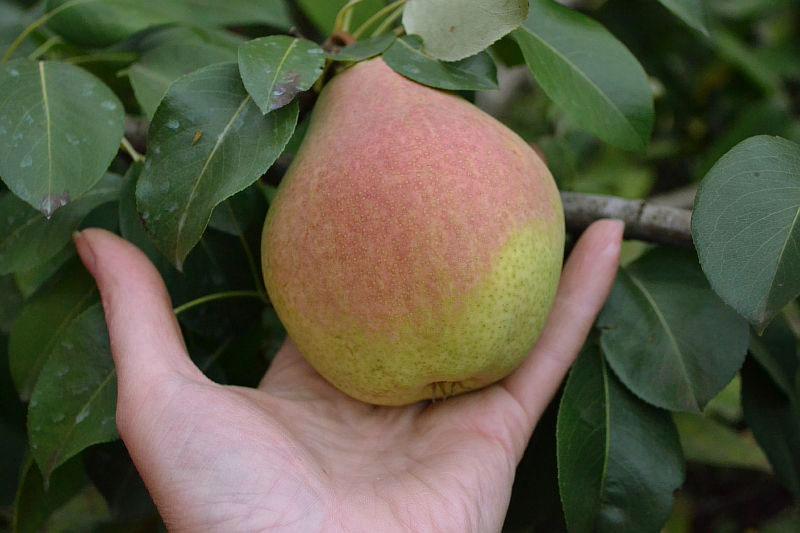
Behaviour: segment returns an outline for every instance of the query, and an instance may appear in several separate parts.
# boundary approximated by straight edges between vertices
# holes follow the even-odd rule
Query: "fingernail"
[[[623,220],[615,219],[605,219],[606,223],[613,228],[613,233],[610,229],[610,233],[612,233],[616,236],[621,237],[624,232],[625,227],[625,223]]]
[[[621,246],[621,242],[624,234],[625,225],[624,221],[616,219],[605,219],[604,223],[608,226],[607,233],[608,242],[603,252],[608,254],[617,253]]]
[[[96,259],[90,244],[81,231],[74,231],[72,237],[79,255],[84,265],[93,276],[95,275]]]

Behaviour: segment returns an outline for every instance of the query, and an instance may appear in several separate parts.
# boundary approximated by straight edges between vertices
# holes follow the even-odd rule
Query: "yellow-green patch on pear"
[[[279,299],[273,302],[289,333],[312,366],[338,388],[355,398],[371,403],[385,405],[402,405],[422,400],[469,391],[497,381],[517,367],[529,352],[541,332],[555,294],[562,262],[564,229],[550,224],[534,224],[513,234],[499,250],[487,278],[459,301],[442,304],[411,317],[390,335],[377,336],[343,318],[338,330],[322,331],[298,312],[287,307]]]

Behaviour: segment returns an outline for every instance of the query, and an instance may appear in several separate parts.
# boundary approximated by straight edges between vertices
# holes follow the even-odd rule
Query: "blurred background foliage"
[[[655,96],[657,118],[652,142],[644,154],[632,154],[603,144],[572,126],[525,73],[522,57],[517,48],[506,38],[493,48],[501,68],[501,94],[481,93],[477,101],[528,140],[542,149],[562,189],[590,193],[610,194],[631,198],[642,198],[698,183],[720,157],[745,138],[759,134],[777,135],[796,141],[800,140],[800,4],[793,0],[706,0],[711,35],[707,37],[687,27],[656,1],[593,0],[566,2],[599,20],[630,49],[647,71]]]

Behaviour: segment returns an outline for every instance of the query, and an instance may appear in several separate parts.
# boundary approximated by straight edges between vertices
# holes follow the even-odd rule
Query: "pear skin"
[[[322,91],[301,148],[285,176],[267,216],[262,239],[262,264],[268,294],[288,333],[308,362],[335,387],[358,400],[378,405],[402,405],[459,394],[496,382],[518,367],[539,337],[553,301],[561,270],[564,241],[564,219],[559,194],[547,166],[528,144],[505,126],[460,97],[417,84],[396,73],[379,58],[360,63],[336,76]]]

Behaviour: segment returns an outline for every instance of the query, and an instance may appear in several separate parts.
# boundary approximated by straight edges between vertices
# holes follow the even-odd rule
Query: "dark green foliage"
[[[477,55],[451,63],[435,59],[419,36],[400,32],[400,3],[365,0],[337,18],[346,0],[94,0],[0,1],[0,213],[0,530],[154,531],[164,526],[113,425],[116,381],[102,313],[92,279],[78,263],[69,235],[77,228],[102,227],[131,241],[149,257],[164,278],[194,362],[216,383],[256,387],[287,334],[264,295],[259,254],[262,222],[282,175],[302,142],[318,90],[337,72],[379,55],[393,70],[417,82],[467,97],[539,148],[562,190],[637,199],[677,192],[663,200],[693,210],[694,252],[627,242],[619,278],[589,343],[558,398],[546,411],[519,466],[505,526],[506,531],[659,531],[672,512],[666,531],[746,530],[797,531],[800,525],[791,505],[800,499],[800,129],[800,6],[791,0],[673,0],[574,2],[531,0],[528,20]],[[496,16],[477,13],[476,27],[498,35]],[[425,31],[450,31],[447,9]],[[232,291],[252,296],[203,302],[202,298]]]

